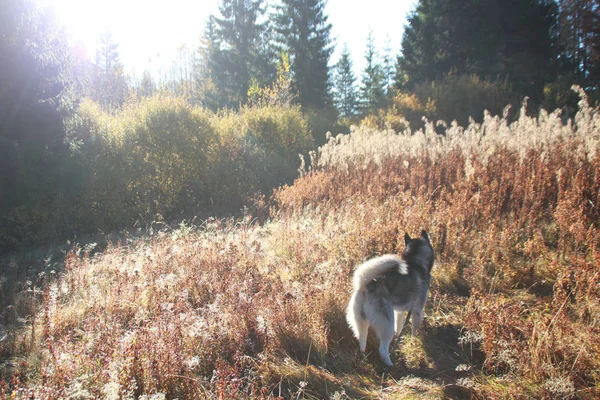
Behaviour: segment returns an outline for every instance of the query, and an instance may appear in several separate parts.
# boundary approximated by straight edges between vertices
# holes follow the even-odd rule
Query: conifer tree
[[[508,79],[517,91],[530,96],[539,95],[545,81],[554,76],[554,61],[556,57],[556,44],[552,35],[556,27],[556,5],[554,0],[420,0],[413,14],[409,17],[402,41],[402,56],[398,58],[396,83],[398,87],[411,89],[417,83],[438,80],[449,74],[475,74],[485,79],[500,80]]]
[[[74,102],[70,72],[72,59],[67,40],[50,12],[37,6],[34,0],[2,0],[0,7],[0,219],[14,207],[34,204],[49,200],[40,193],[57,193],[65,183],[60,174],[69,158],[65,125],[74,110]],[[0,236],[5,233],[9,226],[1,226]],[[33,232],[24,230],[25,235]]]
[[[203,105],[214,110],[218,109],[227,105],[227,99],[225,95],[225,88],[227,84],[227,74],[224,68],[222,67],[225,63],[225,52],[221,50],[222,44],[222,40],[217,29],[216,19],[214,15],[210,15],[206,24],[198,53],[199,58],[195,73],[195,81],[201,95],[201,101]]]
[[[124,73],[123,65],[120,60],[118,49],[118,44],[113,41],[111,33],[107,31],[101,36],[96,53],[95,66],[95,73],[93,79],[93,85],[92,98],[100,104],[105,109],[111,111],[121,107],[125,101],[128,90],[128,85]]]
[[[561,72],[569,75],[585,85],[600,85],[600,0],[559,0],[559,41],[561,49],[560,60]]]
[[[358,93],[355,85],[356,79],[353,70],[353,65],[348,47],[344,46],[340,59],[335,67],[334,88],[334,102],[341,116],[348,118],[352,116],[356,113],[358,105]]]
[[[366,65],[362,77],[362,82],[360,90],[360,96],[361,110],[363,115],[372,114],[385,105],[385,78],[382,66],[378,63],[376,51],[372,32],[369,32],[367,39],[367,49],[365,55]]]
[[[392,56],[391,39],[387,34],[382,60],[382,70],[384,77],[384,83],[386,94],[389,97],[393,88],[396,70],[395,71],[395,66],[394,57]]]
[[[275,68],[271,66],[270,71],[265,71],[271,64],[264,52],[265,47],[266,27],[265,22],[259,22],[265,12],[263,0],[222,0],[219,7],[221,18],[215,18],[216,25],[214,29],[212,41],[219,38],[218,59],[210,60],[216,75],[221,75],[215,82],[217,89],[225,100],[226,105],[234,107],[246,103],[252,78],[256,79],[263,84],[266,74],[272,79],[275,73]]]
[[[278,40],[283,50],[290,54],[294,85],[297,91],[299,104],[306,109],[316,109],[320,110],[331,107],[329,60],[333,51],[332,42],[330,36],[331,26],[324,12],[326,0],[281,0],[281,4],[277,8],[277,13],[275,17],[275,28],[278,35]]]

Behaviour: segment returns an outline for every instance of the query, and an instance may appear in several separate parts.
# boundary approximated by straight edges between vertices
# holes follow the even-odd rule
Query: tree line
[[[567,108],[576,106],[576,99],[570,92],[571,84],[578,84],[592,93],[597,92],[600,76],[600,0],[495,0],[473,1],[420,0],[408,17],[399,54],[392,54],[388,40],[385,50],[376,49],[373,31],[368,36],[364,55],[365,69],[355,77],[352,57],[345,45],[335,65],[331,61],[335,45],[325,10],[326,0],[284,0],[274,3],[263,0],[220,0],[218,14],[209,16],[198,48],[180,46],[171,69],[157,78],[145,71],[140,79],[126,79],[117,46],[108,32],[101,37],[94,62],[75,58],[73,70],[76,81],[81,82],[79,95],[90,97],[108,109],[120,108],[131,91],[140,97],[149,96],[159,90],[166,90],[210,109],[236,109],[255,100],[257,93],[272,87],[286,73],[293,102],[308,112],[315,110],[330,116],[331,122],[338,117],[358,119],[394,105],[394,97],[399,93],[420,93],[421,101],[425,101],[423,86],[468,76],[499,85],[507,92],[506,100],[521,99],[527,95],[534,106]]]
[[[558,107],[568,111],[576,106],[576,99],[570,91],[571,84],[578,84],[593,94],[597,92],[600,76],[600,0],[486,0],[482,1],[440,0],[419,0],[408,18],[401,45],[401,54],[392,55],[389,44],[382,50],[376,48],[373,31],[368,35],[364,57],[366,66],[359,77],[355,76],[352,58],[346,46],[336,64],[330,63],[334,46],[323,0],[285,0],[271,6],[264,0],[222,0],[219,7],[220,15],[209,17],[189,80],[195,92],[194,99],[211,108],[236,108],[248,102],[251,87],[268,87],[276,78],[277,66],[285,55],[290,62],[289,76],[296,102],[306,110],[328,110],[343,118],[357,119],[394,105],[394,97],[399,93],[420,93],[424,86],[458,79],[468,75],[472,80],[499,85],[507,102],[528,96],[533,106]]]
[[[266,1],[221,0],[220,15],[209,18],[198,54],[201,66],[195,78],[204,83],[196,86],[205,89],[200,96],[209,107],[236,107],[247,102],[251,85],[268,86],[275,78],[276,67],[283,54],[287,54],[291,62],[290,74],[297,101],[304,109],[321,109],[332,107],[343,117],[364,116],[390,105],[390,100],[398,91],[412,93],[417,85],[445,80],[449,76],[472,75],[486,81],[505,83],[517,97],[528,96],[535,105],[551,101],[551,95],[567,96],[571,84],[575,83],[594,92],[600,81],[600,2],[596,0],[486,0],[482,1],[440,0],[420,0],[409,16],[401,44],[401,54],[392,56],[389,46],[381,51],[376,48],[373,31],[369,35],[365,52],[365,67],[359,79],[354,74],[351,56],[346,47],[336,65],[330,62],[334,47],[331,37],[331,26],[325,14],[325,0],[286,0],[269,8]],[[561,107],[564,101],[554,99],[555,105]]]

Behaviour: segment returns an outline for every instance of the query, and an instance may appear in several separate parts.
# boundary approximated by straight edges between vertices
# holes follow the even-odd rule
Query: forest
[[[52,9],[32,0],[4,0],[0,5],[0,394],[9,398],[267,398],[595,398],[600,395],[600,112],[600,0],[418,0],[407,17],[398,55],[376,45],[376,30],[368,34],[363,70],[357,72],[347,44],[333,37],[325,0],[219,0],[218,12],[208,18],[196,47],[180,46],[169,70],[128,75],[110,31],[100,36],[94,57],[86,57],[57,21]],[[383,369],[371,338],[363,359],[344,317],[354,268],[369,257],[402,252],[404,233],[416,234],[428,230],[436,253],[433,281],[421,335],[404,337],[391,352],[395,367]]]

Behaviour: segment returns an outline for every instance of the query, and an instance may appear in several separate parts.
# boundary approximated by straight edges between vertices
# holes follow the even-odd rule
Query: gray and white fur
[[[399,334],[403,326],[402,320],[404,312],[408,312],[412,319],[412,334],[415,335],[423,317],[423,309],[427,299],[430,282],[430,274],[434,261],[434,254],[429,236],[424,229],[419,238],[412,239],[409,235],[405,233],[405,242],[406,248],[401,257],[394,255],[384,255],[367,261],[358,267],[354,272],[353,281],[354,290],[349,303],[346,316],[348,322],[358,340],[361,353],[365,353],[368,329],[372,328],[379,340],[379,353],[382,360],[387,366],[392,366],[392,362],[389,356],[389,347],[394,335],[394,331]]]

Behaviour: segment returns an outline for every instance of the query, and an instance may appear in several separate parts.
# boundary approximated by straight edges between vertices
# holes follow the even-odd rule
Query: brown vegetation
[[[597,397],[600,375],[600,154],[600,112],[582,104],[574,122],[563,126],[559,115],[542,113],[537,119],[523,115],[513,123],[488,115],[482,124],[449,127],[445,137],[436,136],[433,125],[418,133],[355,129],[347,136],[332,137],[312,158],[312,169],[290,186],[276,190],[270,220],[259,226],[249,214],[239,222],[211,220],[196,228],[186,227],[110,248],[96,256],[69,254],[63,275],[45,283],[40,309],[28,328],[13,334],[9,350],[21,360],[11,380],[0,385],[0,390],[38,398],[95,397],[122,398],[163,393],[169,398],[349,398],[396,398],[409,395],[496,398]],[[395,368],[383,374],[377,355],[363,360],[344,318],[353,268],[367,257],[401,250],[403,231],[413,233],[427,227],[438,256],[422,337],[405,339],[395,350]],[[22,292],[23,298],[34,298],[36,292]]]

